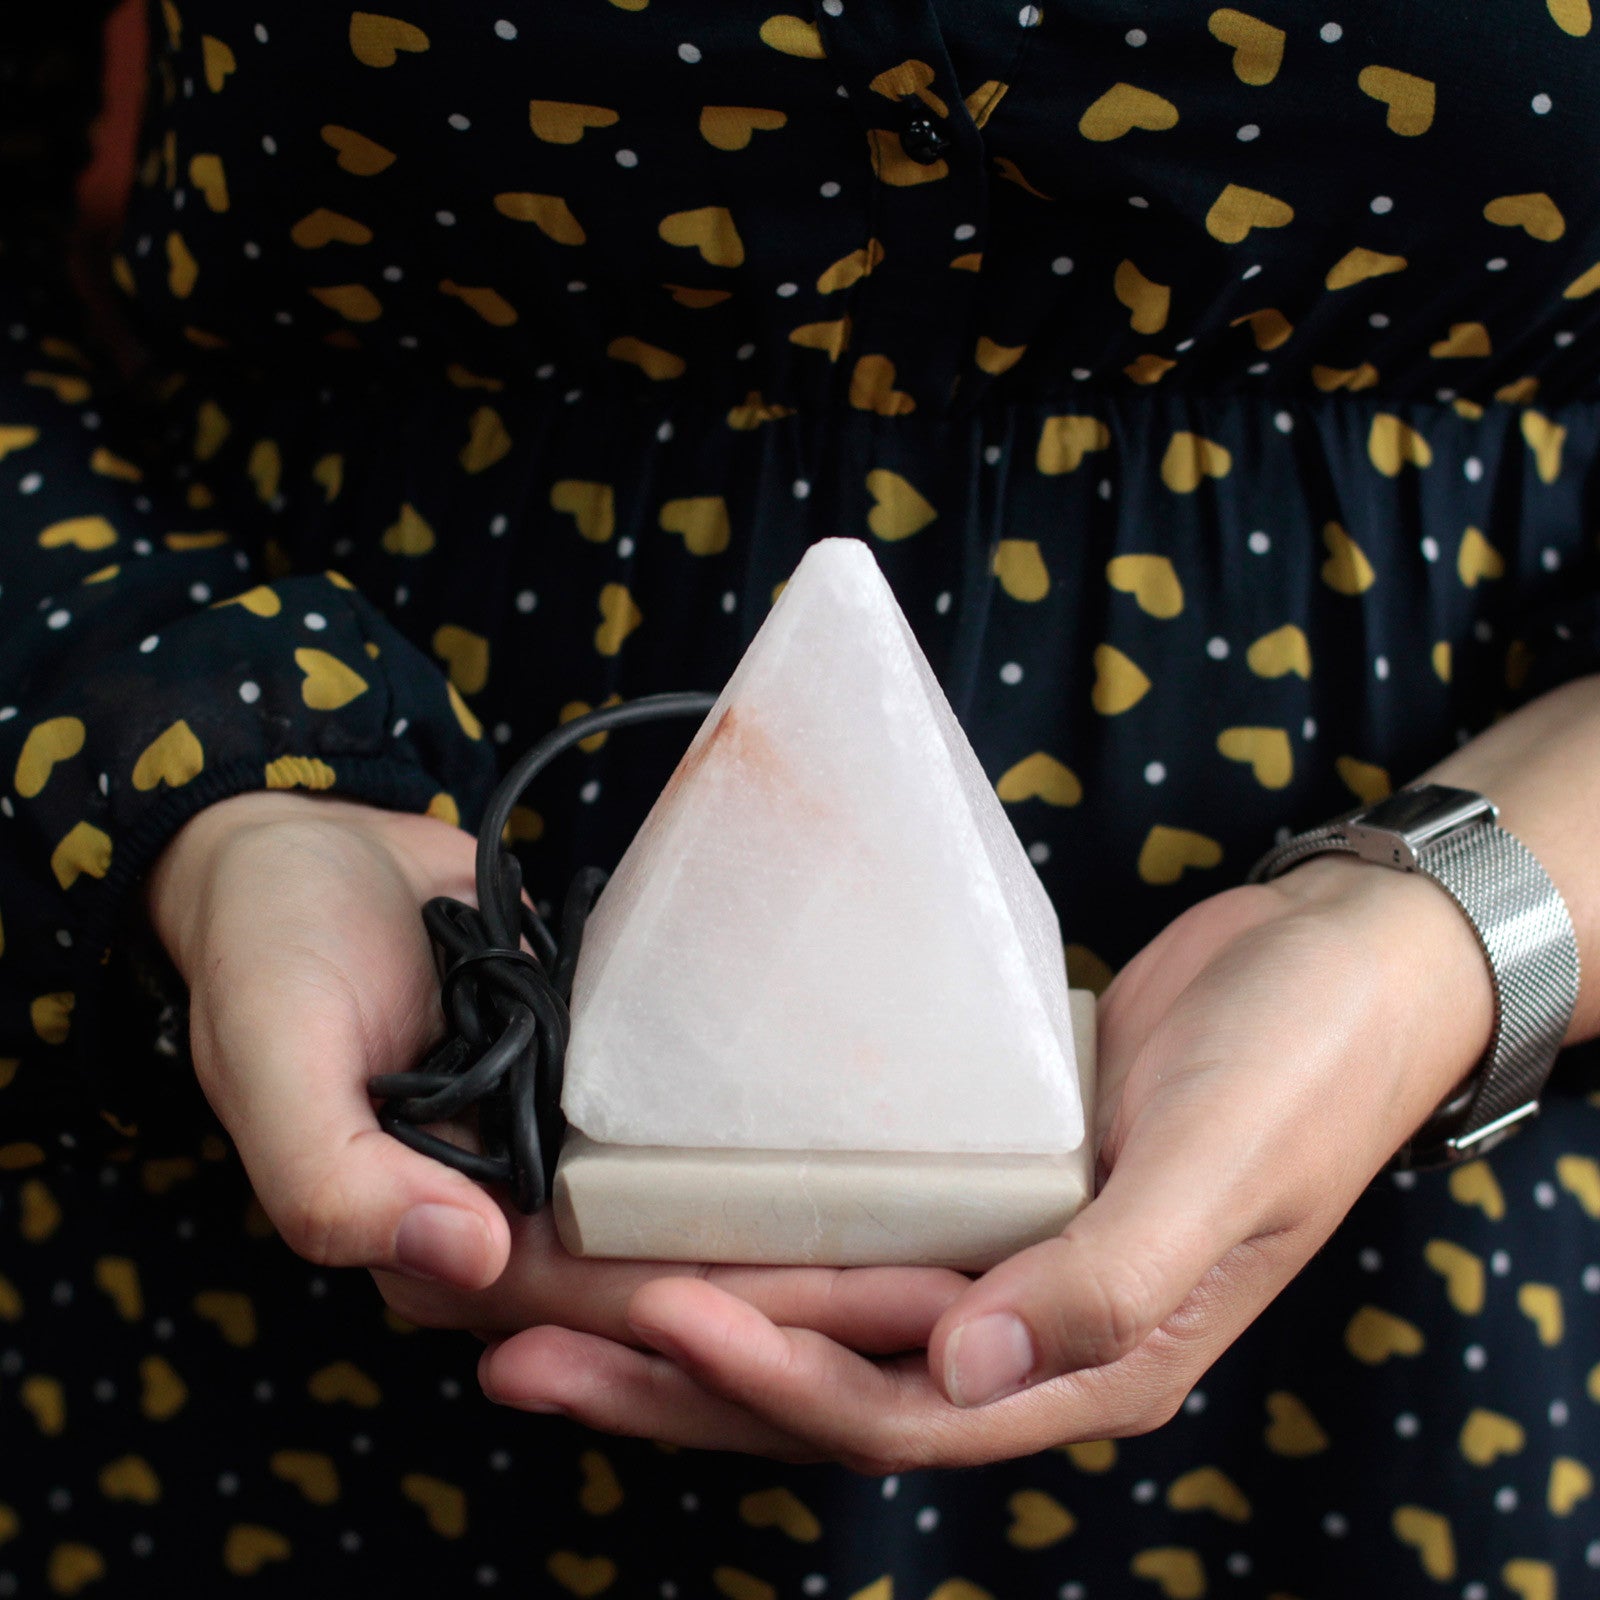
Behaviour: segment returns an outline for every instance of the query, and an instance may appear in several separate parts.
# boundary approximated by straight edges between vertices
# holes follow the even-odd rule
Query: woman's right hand
[[[508,1213],[475,1182],[402,1144],[380,1128],[364,1085],[371,1074],[411,1069],[443,1031],[437,977],[419,907],[440,893],[473,902],[473,836],[444,822],[304,793],[264,791],[224,800],[195,815],[168,844],[148,879],[147,904],[152,923],[190,989],[191,1049],[201,1088],[232,1136],[266,1213],[292,1249],[313,1262],[373,1268],[388,1304],[413,1321],[498,1335],[549,1323],[632,1343],[624,1312],[635,1290],[654,1277],[707,1276],[781,1324],[810,1327],[865,1353],[919,1348],[944,1309],[968,1286],[961,1274],[933,1269],[746,1268],[584,1260],[564,1251],[547,1210],[531,1218]]]

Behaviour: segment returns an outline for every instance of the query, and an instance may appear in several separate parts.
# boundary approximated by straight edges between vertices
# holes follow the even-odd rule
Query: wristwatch
[[[1339,851],[1392,869],[1425,874],[1451,895],[1474,928],[1492,972],[1495,996],[1494,1024],[1488,1051],[1466,1083],[1441,1104],[1391,1161],[1398,1168],[1438,1168],[1486,1153],[1534,1113],[1575,1007],[1580,983],[1576,934],[1563,898],[1532,852],[1498,825],[1498,808],[1480,793],[1423,782],[1282,842],[1253,865],[1248,881],[1263,882],[1316,855]]]

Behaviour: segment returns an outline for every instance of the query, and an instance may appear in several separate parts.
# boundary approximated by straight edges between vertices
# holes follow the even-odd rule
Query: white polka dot
[[[1036,26],[1041,21],[1042,13],[1038,6],[1030,4],[1021,8],[1018,19],[1021,26],[1026,27]]]
[[[735,353],[736,359],[743,361],[751,359],[755,353],[757,347],[752,343],[747,342],[738,347]]]
[[[1457,392],[1452,388],[1441,388],[1436,391],[1436,399],[1441,403],[1448,403],[1452,401],[1456,398]]]
[[[270,155],[277,153],[278,146],[275,138],[269,135],[264,135],[261,140],[261,146],[264,152]]]
[[[636,550],[635,542],[630,536],[622,536],[617,543],[617,554],[619,558],[626,559],[632,556]]]
[[[1382,215],[1392,211],[1394,204],[1393,198],[1386,195],[1374,196],[1370,203],[1370,210],[1376,214]]]
[[[404,605],[408,602],[410,598],[408,586],[401,585],[396,588],[394,596],[396,605]]]
[[[242,247],[243,253],[247,259],[254,260],[259,259],[262,253],[259,244],[252,241],[246,241]]]
[[[1245,1552],[1233,1552],[1226,1558],[1225,1565],[1230,1574],[1241,1577],[1248,1575],[1253,1567],[1250,1558]]]
[[[1381,1253],[1376,1249],[1370,1246],[1362,1249],[1358,1255],[1358,1263],[1363,1271],[1370,1273],[1375,1273],[1382,1269],[1383,1259]]]
[[[1207,641],[1206,650],[1209,657],[1214,660],[1220,661],[1226,659],[1230,652],[1229,644],[1225,639],[1219,636],[1215,636]]]
[[[1051,851],[1049,845],[1041,840],[1028,846],[1027,854],[1031,862],[1036,865],[1042,865],[1050,859]]]
[[[1241,126],[1236,133],[1237,139],[1244,142],[1251,142],[1259,137],[1261,131],[1260,126],[1252,123]]]
[[[1552,108],[1553,102],[1549,95],[1541,92],[1533,97],[1530,103],[1533,111],[1537,114],[1547,114]]]
[[[1414,1438],[1420,1430],[1420,1421],[1414,1413],[1404,1412],[1395,1417],[1394,1427],[1396,1433],[1400,1438]]]
[[[1390,664],[1387,657],[1380,655],[1374,659],[1373,668],[1375,677],[1380,681],[1386,681],[1390,675]]]
[[[1318,725],[1315,718],[1307,717],[1302,724],[1302,738],[1309,742],[1315,740],[1318,734]]]
[[[842,14],[844,8],[841,0],[823,0],[822,8],[826,14],[836,17]]]
[[[569,280],[566,286],[568,293],[582,293],[586,291],[587,285],[585,280]]]
[[[238,692],[240,700],[247,704],[254,704],[260,699],[261,693],[260,685],[255,682],[247,680],[239,685]]]
[[[354,1530],[346,1530],[340,1536],[340,1548],[347,1553],[355,1554],[362,1549],[362,1539],[360,1533]]]
[[[1519,1502],[1519,1498],[1516,1490],[1513,1486],[1505,1485],[1497,1490],[1494,1497],[1494,1503],[1497,1510],[1507,1513],[1515,1510]]]
[[[880,1489],[881,1497],[887,1500],[895,1498],[899,1491],[900,1481],[898,1475],[890,1474],[881,1479]]]
[[[563,402],[570,405],[575,404],[582,398],[582,392],[581,388],[573,388],[566,391],[563,396]]]
[[[1183,340],[1174,347],[1175,353],[1182,353],[1193,347],[1196,341],[1193,337]]]
[[[1547,547],[1542,550],[1540,559],[1543,569],[1550,572],[1557,571],[1561,565],[1561,555],[1555,548]]]
[[[1248,280],[1258,275],[1262,269],[1259,264],[1255,264],[1246,269],[1241,275],[1241,280]]]
[[[1279,432],[1287,434],[1292,431],[1294,424],[1294,419],[1291,413],[1284,411],[1280,411],[1275,414],[1274,425]]]
[[[1380,312],[1375,312],[1368,317],[1369,326],[1379,329],[1387,328],[1390,324],[1389,316]]]
[[[1263,361],[1252,364],[1247,370],[1252,375],[1262,375],[1266,373],[1270,370],[1270,363]]]
[[[269,38],[268,31],[264,25],[258,22],[254,26],[253,30],[254,36],[258,42],[263,44],[267,43]]]
[[[1149,1503],[1155,1499],[1158,1493],[1158,1485],[1151,1479],[1141,1479],[1132,1486],[1131,1497],[1136,1503],[1143,1504]]]
[[[944,615],[950,611],[953,601],[953,597],[949,591],[943,591],[935,598],[935,609],[937,614]]]
[[[1184,1412],[1191,1415],[1198,1415],[1206,1409],[1208,1402],[1208,1397],[1204,1391],[1197,1388],[1191,1391],[1185,1398],[1183,1405]]]
[[[731,614],[737,609],[737,595],[731,591],[727,591],[721,598],[721,607],[724,613]]]
[[[1113,485],[1109,479],[1101,479],[1097,485],[1097,494],[1100,499],[1109,501],[1113,493]]]
[[[798,284],[787,281],[778,285],[775,291],[778,296],[785,298],[793,297],[798,291]]]
[[[1329,1537],[1335,1538],[1342,1537],[1348,1530],[1348,1523],[1346,1518],[1338,1512],[1329,1512],[1323,1517],[1321,1525],[1324,1533]]]
[[[535,378],[542,380],[547,380],[553,376],[556,370],[554,364],[546,362],[539,365],[535,370]]]
[[[809,497],[811,490],[811,483],[805,479],[796,479],[791,486],[792,496],[798,500],[803,500]]]
[[[1343,29],[1337,22],[1330,22],[1323,25],[1319,32],[1319,36],[1324,42],[1331,43],[1338,42],[1342,35]]]
[[[1487,1363],[1487,1353],[1481,1345],[1473,1344],[1464,1349],[1462,1359],[1465,1366],[1472,1371],[1478,1371],[1483,1369]]]
[[[371,1437],[364,1434],[359,1434],[352,1437],[351,1442],[351,1449],[356,1453],[362,1455],[370,1453],[372,1446]]]
[[[494,23],[494,33],[502,40],[509,41],[515,40],[518,36],[518,29],[510,20],[500,19]]]
[[[1147,783],[1154,785],[1163,783],[1167,775],[1167,770],[1162,762],[1153,760],[1145,765],[1144,772],[1144,777]]]
[[[1132,206],[1139,209],[1147,209],[1149,205],[1148,199],[1140,195],[1132,195],[1128,197],[1128,203]]]
[[[827,1590],[827,1578],[818,1572],[806,1576],[801,1583],[801,1592],[807,1596],[819,1596]]]
[[[238,1492],[240,1480],[235,1472],[225,1472],[219,1475],[216,1486],[219,1494],[230,1496]]]
[[[841,186],[837,181],[827,180],[820,185],[819,192],[823,198],[833,198],[838,196],[841,191]]]
[[[1592,1542],[1587,1546],[1585,1553],[1585,1561],[1592,1568],[1600,1568],[1600,1539]]]
[[[1560,330],[1553,337],[1553,341],[1559,348],[1566,348],[1574,342],[1575,334],[1570,330]]]
[[[1425,536],[1420,542],[1419,546],[1420,552],[1425,560],[1431,563],[1438,561],[1440,551],[1437,540],[1430,536]]]
[[[303,620],[305,627],[313,631],[323,631],[327,626],[327,619],[319,613],[313,612],[305,615]]]
[[[71,613],[64,609],[58,609],[51,612],[46,619],[47,626],[53,630],[63,629],[71,620]]]
[[[1141,47],[1147,42],[1148,36],[1143,29],[1134,28],[1128,31],[1125,37],[1125,42],[1132,47],[1137,48]]]
[[[1551,1209],[1556,1205],[1558,1196],[1555,1187],[1547,1181],[1542,1181],[1534,1185],[1533,1196],[1536,1204],[1543,1209]]]
[[[1086,1600],[1086,1591],[1082,1583],[1074,1580],[1068,1582],[1062,1586],[1059,1592],[1058,1600]]]
[[[1259,529],[1250,534],[1247,543],[1251,552],[1258,555],[1265,555],[1271,549],[1271,541],[1269,535]]]
[[[500,722],[495,725],[491,731],[491,736],[495,743],[503,745],[510,742],[513,731],[508,723]]]
[[[190,586],[188,593],[191,600],[198,604],[207,603],[211,598],[212,591],[208,585],[202,582],[196,582]]]
[[[1504,1276],[1509,1273],[1512,1263],[1509,1254],[1503,1250],[1495,1250],[1490,1257],[1489,1264],[1491,1272],[1498,1276]]]
[[[395,738],[401,738],[409,727],[409,719],[402,717],[396,720],[392,727],[391,736]]]
[[[1475,456],[1466,458],[1463,464],[1463,473],[1469,482],[1478,482],[1483,478],[1484,468],[1482,461]]]
[[[523,590],[516,595],[514,603],[518,612],[525,614],[530,613],[534,610],[537,603],[537,596],[531,590]]]
[[[1415,1188],[1417,1181],[1416,1173],[1408,1170],[1403,1170],[1392,1173],[1391,1178],[1395,1187],[1403,1191],[1407,1191]]]
[[[179,189],[174,191],[171,197],[171,203],[174,210],[180,211],[185,208],[187,198],[186,191]]]
[[[509,525],[507,516],[503,514],[496,514],[490,521],[488,527],[489,534],[493,537],[503,536],[507,531]]]
[[[999,674],[1002,682],[1012,687],[1021,682],[1024,675],[1023,669],[1019,663],[1013,662],[1007,662],[1000,667]]]
[[[292,314],[285,310],[280,310],[274,313],[274,321],[281,326],[290,326],[294,323]]]
[[[965,241],[974,237],[977,231],[974,225],[966,222],[957,226],[953,231],[953,237],[958,241]]]
[[[1559,1427],[1565,1426],[1570,1416],[1568,1405],[1564,1400],[1558,1398],[1550,1403],[1548,1410],[1548,1417],[1552,1426]]]
[[[586,804],[592,804],[599,796],[601,789],[600,783],[596,780],[589,780],[579,790],[579,799]]]
[[[691,64],[698,63],[702,58],[701,50],[693,44],[685,42],[680,44],[677,48],[677,53],[680,59],[686,63]]]
[[[1486,1585],[1477,1581],[1466,1584],[1463,1589],[1461,1600],[1489,1600],[1489,1592]]]
[[[36,493],[42,486],[44,480],[41,474],[37,472],[29,472],[18,482],[18,491],[24,495],[30,495]]]
[[[987,465],[993,466],[998,464],[1002,458],[1003,452],[999,446],[991,445],[984,448],[983,459]]]
[[[1486,619],[1479,619],[1474,623],[1473,632],[1475,639],[1481,643],[1487,643],[1491,641],[1494,635],[1493,625]]]
[[[616,150],[614,158],[617,164],[625,168],[635,168],[638,164],[638,156],[630,147]]]
[[[1074,263],[1070,257],[1060,256],[1054,259],[1051,264],[1051,269],[1054,274],[1063,276],[1069,274],[1073,269]]]
[[[919,1510],[915,1519],[918,1530],[925,1533],[933,1531],[939,1525],[940,1515],[938,1509],[930,1505]]]
[[[1486,269],[1493,272],[1503,271],[1508,264],[1507,258],[1497,257],[1489,260],[1485,263]]]

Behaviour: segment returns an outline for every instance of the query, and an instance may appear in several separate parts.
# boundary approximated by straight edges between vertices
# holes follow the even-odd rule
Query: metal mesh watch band
[[[1490,965],[1495,991],[1495,1017],[1489,1048],[1469,1083],[1431,1117],[1395,1158],[1396,1165],[1421,1167],[1447,1164],[1487,1151],[1534,1109],[1571,1017],[1578,993],[1579,961],[1575,932],[1563,899],[1534,854],[1493,821],[1493,808],[1483,801],[1481,814],[1410,850],[1416,866],[1453,897],[1473,927]],[[1360,826],[1371,813],[1359,811],[1282,843],[1260,860],[1249,874],[1252,881],[1264,881],[1313,856],[1331,852],[1353,854],[1388,865],[1403,866],[1399,850],[1393,856],[1358,847],[1349,830]]]

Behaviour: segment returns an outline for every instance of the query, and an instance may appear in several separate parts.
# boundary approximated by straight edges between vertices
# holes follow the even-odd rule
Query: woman
[[[125,385],[76,341],[41,197],[7,223],[4,397],[7,842],[0,860],[18,1250],[8,1264],[6,1373],[37,1445],[7,1495],[11,1587],[325,1585],[355,1575],[587,1594],[1289,1595],[1577,1592],[1599,1551],[1592,1490],[1594,1112],[1564,1060],[1531,1127],[1446,1173],[1373,1178],[1458,1085],[1478,1083],[1507,991],[1462,910],[1425,877],[1325,855],[1254,887],[1245,871],[1274,841],[1420,776],[1488,796],[1570,913],[1584,970],[1595,970],[1600,712],[1589,480],[1594,440],[1588,5],[1331,18],[1288,3],[1243,10],[902,0],[766,13],[621,0],[470,15],[420,0],[399,15],[164,0],[151,23],[136,179],[107,273],[143,351]],[[418,902],[469,885],[470,836],[497,764],[578,705],[721,682],[807,543],[840,531],[870,539],[1058,905],[1076,981],[1102,986],[1101,1194],[1064,1235],[972,1282],[943,1272],[720,1272],[577,1263],[482,1191],[377,1133],[363,1082],[416,1059],[437,1026]],[[540,894],[620,852],[682,741],[619,735],[550,778],[512,829]],[[77,123],[63,68],[86,23],[59,10],[6,22],[22,140]],[[194,1072],[235,1148],[205,1131],[183,1056],[143,1061],[135,991],[188,992]],[[74,1064],[93,1075],[113,1124],[55,1139]],[[414,1323],[484,1332],[486,1413],[468,1399],[468,1342]],[[1600,1028],[1592,981],[1557,1027],[1570,1044]],[[347,1264],[372,1267],[397,1318],[380,1313]]]

